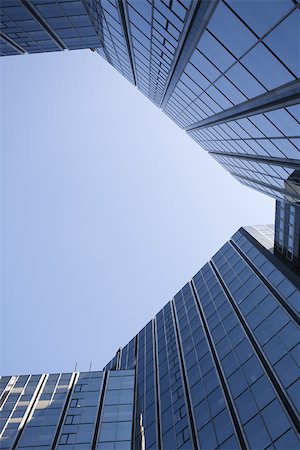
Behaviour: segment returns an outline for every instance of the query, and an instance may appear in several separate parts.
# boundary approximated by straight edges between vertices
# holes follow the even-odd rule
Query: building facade
[[[299,5],[295,1],[243,2],[237,0],[200,2],[188,1],[160,1],[154,2],[129,0],[123,2],[111,1],[102,2],[104,48],[108,48],[111,55],[110,63],[134,82],[140,91],[146,95],[242,183],[277,198],[296,204],[300,201],[299,183],[300,156],[299,143],[299,89],[300,53],[299,42],[296,38],[299,25]],[[118,43],[121,39],[125,43],[121,54]],[[99,53],[105,58],[104,51],[100,48]]]
[[[158,313],[124,348],[120,348],[102,372],[94,372],[40,375],[1,378],[1,419],[0,448],[24,450],[61,449],[82,449],[93,448],[103,450],[120,449],[165,450],[262,449],[294,450],[299,447],[300,377],[300,318],[300,278],[273,254],[273,226],[242,227],[185,286]]]
[[[0,379],[1,428],[0,433],[0,448],[24,450],[73,449],[129,450],[133,449],[134,397],[134,384],[135,376],[133,370],[108,372],[81,372],[4,377]]]
[[[299,94],[300,48],[296,36],[300,24],[298,2],[293,1],[243,2],[236,0],[222,1],[214,0],[207,2],[171,0],[161,1],[142,1],[128,0],[121,2],[112,0],[101,2],[103,22],[103,47],[98,52],[107,59],[102,49],[106,48],[110,56],[109,62],[128,78],[151,100],[242,183],[276,198],[298,204],[300,199],[299,106]]]
[[[300,207],[297,207],[287,202],[277,200],[276,203],[275,230],[275,243],[274,248],[275,254],[285,262],[290,267],[300,272]]]
[[[29,54],[45,52],[101,47],[101,25],[94,26],[95,22],[92,8],[89,9],[89,15],[84,3],[75,0],[57,1],[30,0],[1,0],[1,18],[0,45],[1,55],[6,56],[30,53]]]
[[[299,321],[300,299],[300,279],[273,255],[272,227],[249,227],[240,229],[170,302],[120,351],[105,369],[136,369],[137,408],[142,415],[147,449],[233,449],[242,448],[257,449],[276,448],[281,449],[298,449],[300,373],[299,361],[300,341]]]
[[[274,251],[271,227],[242,228],[220,250],[126,346],[120,349],[102,372],[1,377],[1,449],[85,448],[114,449],[142,448],[162,450],[185,449],[299,449],[300,336],[299,332],[300,282],[296,273],[299,256],[300,157],[299,140],[299,4],[296,0],[266,1],[211,0],[207,1],[179,0],[100,0],[32,0],[8,1],[2,0],[2,54],[7,55],[84,48],[93,48],[174,121],[242,183],[277,199]]]
[[[2,2],[2,55],[82,48],[93,48],[184,130],[240,182],[282,201],[287,201],[296,206],[300,201],[299,98],[300,44],[297,38],[299,27],[299,2],[295,0],[244,1],[234,0],[212,0],[208,1],[186,0],[66,0],[62,1],[46,0],[11,0]]]

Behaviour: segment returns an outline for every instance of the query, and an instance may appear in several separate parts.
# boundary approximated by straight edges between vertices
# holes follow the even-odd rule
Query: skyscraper
[[[76,449],[131,450],[133,443],[133,436],[134,370],[129,371],[64,373],[2,377],[0,381],[1,418],[0,449],[16,449],[20,450],[39,449]]]
[[[298,271],[300,268],[300,207],[296,207],[286,202],[277,200],[276,203],[275,230],[275,241],[274,250],[276,255],[291,267]]]
[[[1,20],[0,45],[1,55],[15,55],[29,53],[29,54],[36,53],[99,47],[101,46],[101,30],[100,26],[93,26],[93,12],[90,8],[90,17],[84,5],[81,1],[68,0],[63,1],[23,0],[1,0]]]
[[[274,197],[296,203],[300,201],[299,182],[300,155],[297,138],[299,134],[296,105],[299,101],[299,73],[300,55],[299,42],[295,38],[299,24],[299,9],[294,1],[244,2],[238,1],[182,2],[178,1],[154,2],[129,0],[125,2],[102,2],[104,49],[114,43],[109,62],[120,71],[125,71],[130,60],[131,77],[138,88],[168,115],[232,174],[241,182]],[[117,42],[122,39],[125,44],[124,52],[120,52]],[[110,34],[117,28],[118,34]],[[105,57],[102,48],[98,52]],[[117,61],[115,55],[121,57]]]
[[[206,1],[184,0],[86,0],[80,1],[28,0],[12,1],[3,1],[2,16],[3,54],[14,54],[18,52],[34,52],[92,47],[170,117],[237,179],[244,184],[295,206],[300,202],[300,191],[299,108],[299,91],[300,52],[298,35],[299,25],[299,2],[295,0],[243,1],[235,0],[214,0]]]
[[[79,373],[3,379],[3,443],[14,448],[87,448],[140,448],[144,443],[146,449],[294,449],[299,447],[299,351],[300,347],[299,320],[300,280],[296,273],[299,257],[299,212],[300,190],[299,125],[297,111],[299,100],[299,66],[297,34],[299,3],[291,0],[258,2],[227,0],[196,1],[184,0],[139,1],[135,0],[86,0],[81,3],[74,1],[23,0],[17,3],[4,2],[3,53],[50,51],[67,48],[93,48],[170,117],[242,183],[276,198],[277,204],[274,247],[272,226],[241,228],[220,250],[124,348],[120,348],[102,373],[81,374],[83,379],[95,377],[99,381],[80,383]],[[133,420],[118,420],[120,394],[111,394],[115,402],[107,426],[103,408],[110,381],[121,376],[132,380],[126,404]],[[86,388],[92,404],[84,403]],[[85,417],[84,407],[93,407]],[[117,384],[117,392],[124,386]]]
[[[242,227],[168,304],[119,352],[106,368],[136,369],[138,407],[143,419],[147,449],[211,449],[262,448],[295,449],[299,446],[296,430],[299,426],[299,382],[300,372],[299,361],[300,339],[299,325],[300,295],[300,279],[273,255],[272,227]]]
[[[141,448],[157,450],[192,449],[293,449],[298,449],[300,372],[299,362],[300,340],[299,320],[300,300],[300,278],[273,254],[273,226],[242,227],[192,279],[158,313],[125,347],[118,350],[115,356],[107,365],[104,373],[98,372],[28,376],[16,378],[2,377],[2,448],[16,448],[20,450],[50,448],[82,448],[117,449]]]

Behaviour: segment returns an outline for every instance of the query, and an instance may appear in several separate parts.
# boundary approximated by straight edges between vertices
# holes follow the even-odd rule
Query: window
[[[235,11],[260,37],[266,32],[292,7],[290,0],[273,1],[275,0],[256,2],[254,8],[252,2],[245,1],[227,0],[227,2]]]
[[[257,39],[253,33],[222,3],[220,3],[208,25],[209,30],[232,52],[238,57],[240,56],[255,43]],[[240,36],[237,40],[236,36]]]
[[[76,441],[76,433],[63,433],[60,438],[59,443],[59,444],[63,445],[70,444],[74,444]]]
[[[284,432],[290,428],[289,422],[283,410],[281,405],[277,399],[271,403],[262,411],[262,415],[269,432],[271,436],[274,440],[284,433]]]
[[[264,40],[266,43],[293,72],[295,76],[299,76],[300,68],[299,57],[296,56],[299,54],[299,43],[295,36],[297,36],[299,24],[299,12],[300,11],[296,10],[291,14],[272,31]],[[275,2],[279,4],[284,2]],[[272,8],[267,8],[273,10],[273,5]]]
[[[241,59],[241,63],[250,70],[253,75],[269,90],[273,89],[280,85],[285,84],[289,82],[294,80],[294,78],[280,62],[263,44],[259,43],[246,55]]]
[[[270,438],[264,423],[259,415],[257,415],[252,419],[244,426],[244,430],[249,443],[251,448],[255,449],[266,448],[270,443]]]
[[[76,384],[75,387],[74,391],[77,392],[81,392],[82,390],[83,385],[79,384]]]

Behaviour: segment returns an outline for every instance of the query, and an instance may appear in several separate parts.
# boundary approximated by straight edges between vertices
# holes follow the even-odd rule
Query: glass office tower
[[[276,255],[292,268],[300,272],[300,208],[286,202],[276,200],[275,234],[275,243],[274,250]]]
[[[300,375],[299,359],[300,343],[299,321],[300,299],[300,279],[274,256],[272,237],[274,231],[271,226],[241,228],[192,279],[124,348],[119,350],[106,369],[136,369],[136,406],[143,419],[146,449],[261,449],[298,449]]]
[[[86,48],[94,49],[207,151],[240,182],[277,199],[274,248],[271,227],[249,227],[240,229],[221,249],[125,347],[120,349],[103,372],[1,377],[1,448],[32,449],[54,448],[145,449],[294,449],[299,448],[300,335],[299,331],[300,281],[295,270],[299,269],[300,209],[299,90],[299,2],[295,0],[244,1],[234,0],[82,0],[1,0],[1,52],[6,55]]]
[[[219,162],[240,182],[281,200],[286,200],[295,205],[300,202],[299,105],[300,44],[297,38],[300,25],[299,16],[299,2],[290,0],[249,1],[229,0],[193,1],[189,0],[135,1],[101,0],[101,15],[103,22],[103,48],[98,52],[131,81]]]
[[[21,450],[72,449],[127,450],[132,449],[153,450],[274,449],[283,450],[299,448],[300,374],[300,319],[300,278],[272,253],[274,228],[270,226],[242,227],[192,279],[158,313],[124,348],[120,348],[102,372],[92,372],[10,377],[2,377],[0,381],[0,409],[1,415],[0,448]]]
[[[1,426],[0,433],[0,448],[24,450],[73,449],[132,450],[134,390],[134,382],[135,376],[133,370],[108,372],[80,372],[23,376],[5,376],[0,379]]]
[[[299,101],[300,44],[299,39],[299,2],[295,0],[270,0],[266,1],[216,0],[204,1],[188,0],[67,0],[2,0],[2,53],[6,55],[20,53],[82,48],[93,48],[170,117],[237,179],[244,184],[295,206],[300,200]]]
[[[101,45],[101,24],[93,25],[95,23],[93,10],[89,8],[89,15],[84,3],[75,0],[55,1],[33,0],[1,0],[1,17],[0,48],[2,56],[58,51],[100,47]]]

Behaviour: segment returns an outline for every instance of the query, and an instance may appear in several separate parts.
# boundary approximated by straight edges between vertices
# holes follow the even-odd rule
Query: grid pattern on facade
[[[196,47],[177,82],[170,96],[162,110],[181,127],[187,129],[189,135],[206,150],[210,152],[235,178],[244,184],[279,199],[283,199],[285,192],[288,192],[288,200],[295,204],[299,201],[299,181],[290,185],[289,178],[294,175],[288,160],[300,161],[299,138],[299,106],[292,103],[274,109],[271,103],[277,100],[276,90],[284,86],[295,95],[299,91],[296,84],[299,73],[299,46],[296,37],[299,24],[299,11],[293,0],[256,2],[254,9],[249,2],[228,1],[222,0],[217,5]],[[184,24],[191,20],[193,3],[173,1],[151,3],[147,0],[140,2],[128,0],[124,3],[126,29],[130,38],[127,48],[132,57],[136,78],[137,87],[156,104],[160,105],[164,95],[171,68],[179,44],[184,38]],[[223,119],[214,124],[214,117],[229,110],[233,118],[241,104],[245,110],[242,117],[237,119]],[[255,108],[250,104],[253,99],[269,96],[261,107],[258,102]],[[272,165],[272,158],[282,161],[282,167]],[[265,163],[255,162],[253,157],[264,158]],[[213,122],[210,126],[204,125],[208,118]],[[120,20],[115,7],[115,19]],[[247,155],[252,159],[247,162]],[[189,30],[191,34],[197,30]],[[239,154],[245,158],[239,159]]]
[[[1,417],[0,444],[0,449],[39,450],[53,448],[62,450],[67,449],[72,450],[92,448],[115,450],[130,450],[133,445],[132,441],[134,417],[133,403],[135,372],[131,371],[101,372],[83,372],[5,377],[0,378]]]
[[[51,2],[51,4],[45,3],[45,1],[37,0],[31,0],[31,2],[39,13],[47,22],[55,33],[63,42],[68,49],[78,49],[98,47],[100,44],[98,36],[91,22],[83,3],[77,0],[68,2],[62,1]]]
[[[278,202],[277,205],[279,209],[279,219],[278,226],[277,239],[276,240],[281,251],[283,251],[283,249],[285,238],[284,234],[286,226],[285,225],[285,220],[287,214],[290,220],[289,219],[288,232],[287,246],[288,252],[288,257],[292,260],[293,256],[293,252],[295,235],[295,230],[294,226],[295,222],[295,207],[290,206],[283,202]]]
[[[120,366],[121,370],[130,369],[135,368],[137,379],[137,400],[136,407],[142,416],[144,428],[147,430],[146,441],[147,448],[152,449],[158,448],[160,439],[158,435],[158,426],[159,420],[157,414],[157,404],[159,400],[156,393],[156,379],[157,379],[155,363],[155,359],[153,319],[140,331],[138,335],[127,344],[121,351]],[[104,368],[107,369],[111,366],[111,362]],[[137,347],[135,342],[137,339]]]
[[[17,47],[15,47],[11,45],[4,40],[3,39],[3,34],[0,38],[2,38],[0,44],[0,56],[11,56],[18,55],[23,52],[22,51],[20,48],[18,51]]]
[[[72,374],[68,373],[69,374],[52,374],[47,377],[46,381],[43,385],[36,402],[34,405],[34,409],[27,421],[26,427],[22,433],[17,448],[20,450],[30,449],[36,446],[46,449],[50,447],[54,439],[57,427],[68,392]]]
[[[80,445],[88,448],[92,447],[95,426],[99,403],[103,378],[103,372],[81,372],[77,378],[68,403],[68,408],[64,418],[57,442],[58,442],[57,449],[71,449],[76,448]]]
[[[158,381],[160,400],[161,425],[162,443],[163,448],[179,448],[183,446],[186,448],[192,446],[192,437],[191,426],[185,398],[185,392],[178,353],[178,345],[177,343],[171,304],[169,303],[156,315],[157,331],[157,351]]]
[[[138,88],[156,104],[159,105],[162,97],[167,79],[183,27],[191,4],[191,0],[184,1],[174,0],[171,2],[151,2],[147,0],[143,2],[137,2],[133,0],[127,0],[127,7],[130,33],[132,37],[132,52],[134,57],[137,76]]]
[[[287,196],[291,202],[295,201],[298,202],[298,198],[297,197],[296,199],[294,195],[291,196],[284,191],[274,188],[274,184],[271,186],[265,185],[257,181],[253,180],[250,178],[240,176],[236,174],[233,174],[234,178],[240,182],[242,184],[272,197],[276,198],[277,199],[284,200]]]
[[[10,387],[1,407],[0,437],[1,445],[1,449],[10,449],[15,441],[19,434],[20,427],[24,417],[28,417],[30,410],[31,404],[37,391],[39,385],[42,381],[41,375],[33,375],[31,376],[24,376],[14,377],[10,385]],[[4,377],[4,381],[6,381],[8,377]]]
[[[97,50],[99,54],[107,60],[124,76],[132,83],[134,83],[134,77],[132,71],[128,49],[126,43],[119,16],[117,0],[105,0],[100,2],[99,11],[101,18],[103,29],[103,47]],[[89,0],[90,4],[91,0]]]
[[[300,294],[299,290],[280,270],[276,265],[276,259],[271,258],[271,260],[261,253],[255,244],[245,237],[241,232],[237,232],[232,238],[232,241],[242,253],[250,262],[263,279],[263,284],[268,283],[275,291],[295,312],[298,317],[300,314]]]
[[[208,9],[191,0],[161,0],[157,1],[115,0],[37,0],[20,2],[3,0],[2,17],[4,38],[2,48],[3,54],[30,53],[63,49],[90,48],[94,49],[132,83],[181,127],[241,183],[280,200],[285,200],[296,205],[299,201],[300,178],[292,172],[300,169],[299,128],[299,91],[300,51],[298,35],[299,23],[299,2],[292,0],[249,2],[234,0],[214,0]]]
[[[159,105],[161,100],[180,36],[183,30],[192,0],[185,1],[175,0],[171,2],[157,2],[128,0],[125,4],[117,5],[116,0],[101,0],[102,14],[105,22],[104,29],[104,48],[108,51],[112,65],[131,81],[133,81],[133,76],[129,61],[129,54],[132,59],[136,76],[136,83],[139,90],[152,100],[155,104]],[[129,42],[125,43],[124,28],[129,32]],[[104,53],[104,49],[100,49],[99,53],[107,59]],[[120,9],[122,9],[124,15],[121,19]]]
[[[34,53],[53,51],[59,51],[60,49],[47,32],[36,20],[27,9],[25,9],[18,1],[12,2],[8,1],[1,4],[1,31],[15,43],[22,48],[25,52]],[[2,54],[6,55],[6,45],[2,47],[2,40],[1,45]]]
[[[299,141],[298,137],[299,133],[299,123],[297,119],[299,116],[299,106],[295,105],[290,107],[277,109],[263,114],[256,114],[249,117],[236,120],[202,129],[188,132],[202,147],[208,151],[228,152],[233,153],[255,155],[266,157],[300,159]]]
[[[295,446],[297,440],[297,435],[293,428],[293,425],[282,405],[271,382],[264,369],[263,365],[254,349],[227,296],[223,290],[211,266],[207,264],[194,278],[196,288],[222,368],[224,372],[249,448],[266,448],[273,444],[278,448],[285,447],[285,440],[289,441],[290,436]],[[219,261],[226,248],[222,248],[213,259],[215,263]],[[241,258],[233,256],[231,262],[239,266]],[[232,275],[232,271],[228,271],[228,279]],[[240,280],[235,276],[233,282]],[[251,294],[244,298],[250,298]]]
[[[85,8],[82,2],[77,0],[53,1],[33,0],[23,3],[9,0],[1,2],[1,31],[14,43],[26,52],[31,53],[58,51],[65,48],[70,50],[88,48],[94,48],[100,46],[99,38],[93,26]],[[8,54],[14,54],[18,52],[10,45],[1,40],[1,50],[3,55],[7,55],[7,51],[14,52]],[[25,7],[29,2],[29,8]]]
[[[216,155],[212,153],[211,155],[227,169],[233,176],[244,184],[248,184],[255,188],[264,192],[269,195],[283,200],[285,199],[296,204],[300,202],[299,184],[298,177],[294,178],[295,170],[284,164],[282,166],[275,164],[244,159],[239,159],[225,155]],[[294,182],[289,183],[289,180],[295,180]]]
[[[200,271],[157,315],[122,351],[121,366],[125,369],[127,364],[137,369],[137,392],[136,407],[144,418],[146,449],[156,448],[159,441],[161,449],[176,448],[243,448],[243,442],[250,448],[297,448],[299,442],[295,428],[298,424],[300,367],[297,355],[300,346],[299,309],[300,290],[278,268],[273,254],[265,249],[268,257],[261,252],[259,243],[245,232],[239,231]],[[151,420],[147,408],[156,397],[157,406],[153,405]],[[157,382],[157,394],[155,390],[155,378]]]
[[[258,343],[263,354],[275,373],[277,378],[283,387],[290,401],[296,401],[294,397],[289,395],[289,388],[294,393],[296,386],[292,385],[300,381],[300,368],[297,361],[296,355],[300,345],[300,333],[298,328],[293,319],[277,300],[267,287],[261,284],[261,280],[251,269],[230,244],[226,244],[212,260],[215,266],[226,285],[231,297],[240,311],[250,331],[253,335]],[[250,347],[246,344],[241,344],[239,348],[243,354],[242,358],[248,359],[248,352],[251,354]]]
[[[103,404],[97,449],[102,450],[132,450],[132,433],[133,415],[134,393],[134,371],[116,371],[109,373]]]
[[[281,255],[289,261],[293,263],[296,267],[300,267],[300,208],[285,202],[277,200],[276,205],[275,234],[275,253]]]
[[[283,85],[294,81],[299,75],[299,68],[293,56],[297,54],[297,44],[294,38],[297,28],[298,11],[293,1],[273,2],[256,2],[255,13],[258,22],[254,25],[253,8],[246,3],[232,0],[228,2],[221,1],[218,6],[198,44],[196,49],[168,103],[166,112],[183,127],[187,126]],[[280,52],[276,53],[277,45],[281,40],[288,50],[284,54],[281,43]]]
[[[174,301],[174,305],[178,321],[180,345],[182,346],[183,363],[187,376],[190,395],[196,430],[199,444],[199,448],[240,448],[235,432],[232,420],[230,416],[223,391],[203,327],[190,285],[186,285],[175,297]]]

